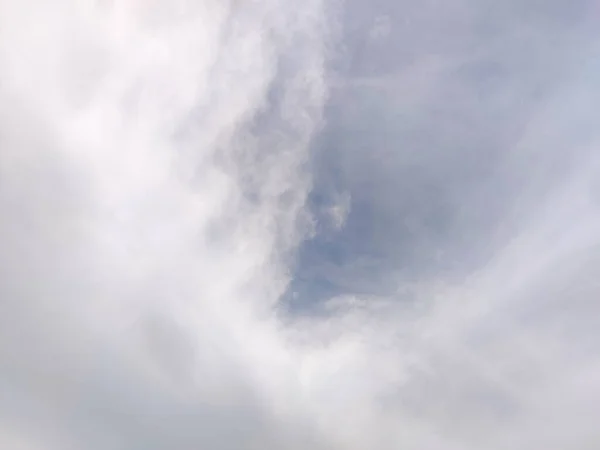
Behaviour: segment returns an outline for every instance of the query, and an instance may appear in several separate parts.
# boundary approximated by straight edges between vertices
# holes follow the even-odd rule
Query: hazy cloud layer
[[[278,0],[74,1],[0,0],[0,447],[25,450],[82,449],[466,449],[597,448],[600,389],[599,331],[600,225],[598,100],[599,4],[595,1],[346,1],[310,0],[295,4]]]

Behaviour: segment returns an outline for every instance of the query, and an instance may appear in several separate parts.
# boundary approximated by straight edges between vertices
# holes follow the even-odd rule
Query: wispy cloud
[[[597,7],[594,2],[454,2],[421,4],[308,1],[293,5],[282,1],[71,1],[0,1],[0,446],[21,449],[309,449],[466,449],[593,448],[600,437],[595,427],[600,391],[597,338],[598,246],[600,239],[596,110]]]

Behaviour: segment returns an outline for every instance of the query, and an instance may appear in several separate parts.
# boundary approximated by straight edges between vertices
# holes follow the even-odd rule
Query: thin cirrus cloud
[[[600,395],[597,322],[599,211],[597,106],[598,4],[592,1],[562,2],[372,2],[311,0],[295,6],[281,1],[59,1],[0,1],[0,445],[18,449],[358,449],[595,448],[600,438],[595,425]]]

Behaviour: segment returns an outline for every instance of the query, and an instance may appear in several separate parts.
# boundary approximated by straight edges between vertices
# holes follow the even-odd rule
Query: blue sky
[[[434,7],[434,1],[411,6],[401,3],[378,3],[348,2],[344,11],[343,54],[334,63],[336,79],[326,111],[326,124],[313,146],[313,174],[316,180],[310,203],[321,221],[322,232],[301,246],[296,281],[290,289],[306,291],[298,303],[312,303],[315,298],[341,294],[370,293],[384,295],[396,287],[399,275],[403,281],[446,280],[464,276],[490,258],[495,246],[510,238],[509,223],[519,200],[538,183],[542,191],[566,173],[571,159],[577,156],[577,149],[568,147],[578,139],[587,140],[594,129],[584,105],[574,105],[574,118],[549,117],[550,125],[566,141],[556,149],[541,149],[553,140],[546,138],[532,149],[518,149],[532,117],[545,108],[559,115],[560,96],[575,97],[570,92],[593,72],[593,3],[516,2],[497,5],[490,2],[452,2]],[[350,199],[346,220],[340,229],[330,226],[329,209],[334,203]],[[527,152],[544,152],[542,157],[526,157]]]

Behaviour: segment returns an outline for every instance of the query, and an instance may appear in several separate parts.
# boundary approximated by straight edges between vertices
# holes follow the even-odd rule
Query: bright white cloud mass
[[[600,277],[600,3],[595,0],[303,1],[253,0],[0,0],[0,448],[20,450],[194,450],[198,449],[465,450],[597,449],[600,445]]]

